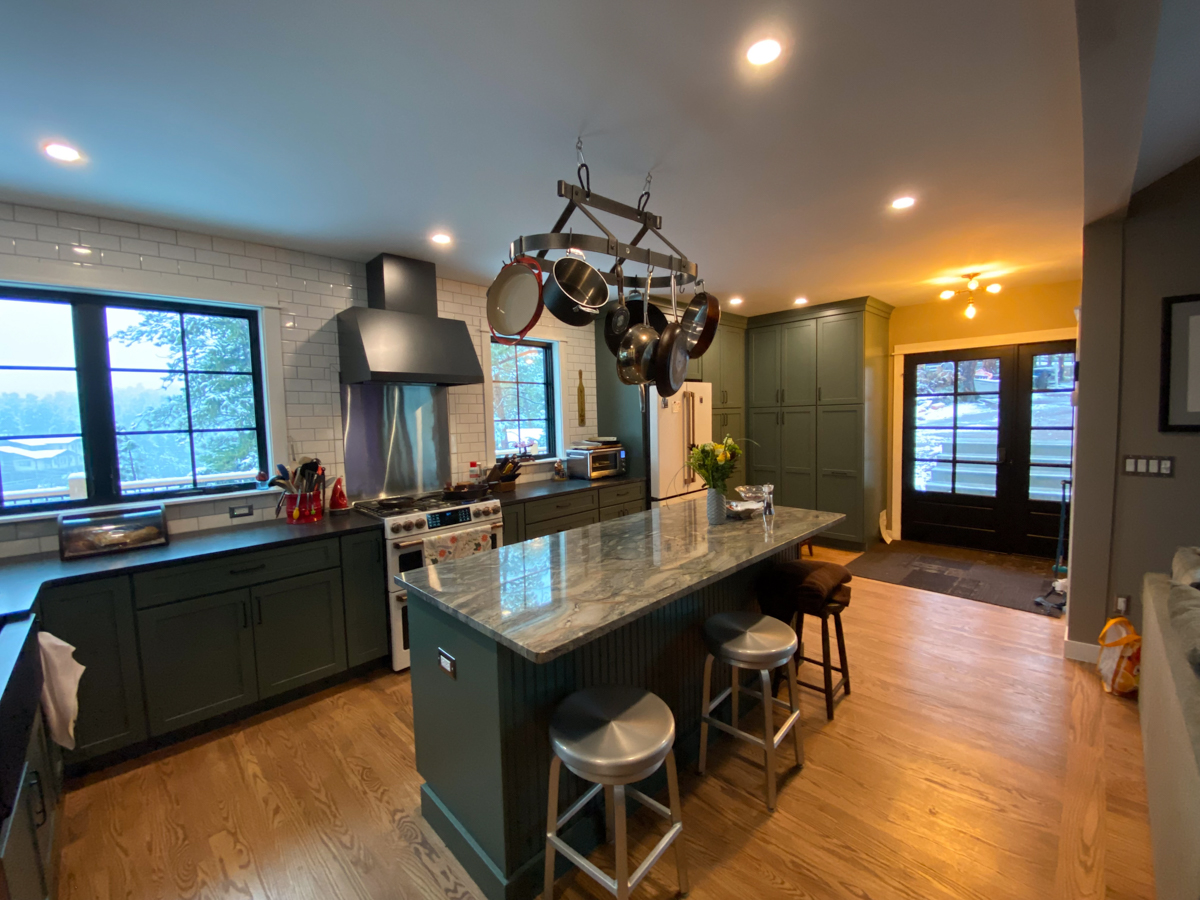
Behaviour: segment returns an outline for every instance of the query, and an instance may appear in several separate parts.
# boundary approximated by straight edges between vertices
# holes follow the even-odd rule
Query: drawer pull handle
[[[257,610],[257,624],[262,625],[263,623],[263,619],[262,598],[257,596],[256,600]]]
[[[229,574],[233,575],[244,574],[265,569],[268,564],[264,562],[256,565],[238,569],[233,569],[229,570]]]
[[[40,775],[41,774],[36,771],[30,773],[28,780],[30,784],[36,788],[39,796],[39,808],[36,814],[38,818],[35,822],[35,827],[39,828],[46,824],[48,817],[48,813],[44,789]]]
[[[242,626],[243,630],[249,628],[249,622],[248,603],[244,601],[240,604],[242,612]]]
[[[570,501],[565,501],[567,502],[558,503],[555,508],[568,508],[572,505]]]

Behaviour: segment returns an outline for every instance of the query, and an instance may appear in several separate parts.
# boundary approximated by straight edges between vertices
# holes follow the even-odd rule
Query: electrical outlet
[[[1117,596],[1116,601],[1116,612],[1123,615],[1128,612],[1130,597],[1128,596]]]
[[[235,506],[229,506],[229,517],[233,519],[253,516],[254,512],[254,507],[250,504]]]
[[[440,668],[453,679],[456,680],[456,663],[455,658],[439,647],[438,650],[438,660]]]

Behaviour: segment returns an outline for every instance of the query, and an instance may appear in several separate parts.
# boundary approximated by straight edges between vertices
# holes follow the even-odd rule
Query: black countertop
[[[42,586],[59,584],[112,574],[128,573],[184,561],[258,550],[268,546],[297,543],[381,528],[379,519],[353,511],[343,515],[328,515],[319,523],[292,525],[283,520],[250,525],[208,530],[171,537],[168,545],[134,550],[110,555],[63,561],[54,553],[15,558],[0,565],[0,622],[23,617],[30,611]]]
[[[493,495],[499,499],[501,506],[524,502],[600,488],[627,485],[646,481],[646,478],[624,476],[620,477],[607,477],[594,480],[576,479],[572,478],[565,481],[546,480],[523,483],[519,481],[514,491],[508,492],[498,492]]]

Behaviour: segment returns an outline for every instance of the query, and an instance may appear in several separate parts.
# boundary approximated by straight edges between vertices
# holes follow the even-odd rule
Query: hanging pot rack
[[[549,233],[520,236],[510,244],[510,258],[535,254],[541,260],[551,251],[578,251],[615,257],[612,269],[601,273],[609,285],[615,285],[618,279],[617,268],[628,260],[674,274],[676,286],[695,283],[698,272],[696,264],[690,260],[661,233],[662,217],[645,209],[649,198],[648,182],[636,208],[590,191],[590,175],[586,163],[580,162],[580,185],[575,185],[559,179],[557,186],[558,196],[567,200],[566,206]],[[640,229],[630,242],[622,242],[593,214],[592,209],[639,223]],[[577,208],[603,233],[605,237],[562,231]],[[641,240],[650,232],[674,252],[667,254],[639,246]],[[665,289],[671,286],[671,274],[651,278],[650,288]],[[624,288],[629,289],[646,285],[646,278],[624,275]]]

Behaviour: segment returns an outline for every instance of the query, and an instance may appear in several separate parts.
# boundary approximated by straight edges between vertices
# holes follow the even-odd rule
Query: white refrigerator
[[[651,506],[655,507],[703,497],[706,487],[701,477],[688,466],[687,457],[691,446],[712,441],[712,384],[687,381],[678,393],[668,398],[662,398],[655,387],[649,387],[647,400],[649,424],[650,460],[649,485]]]

